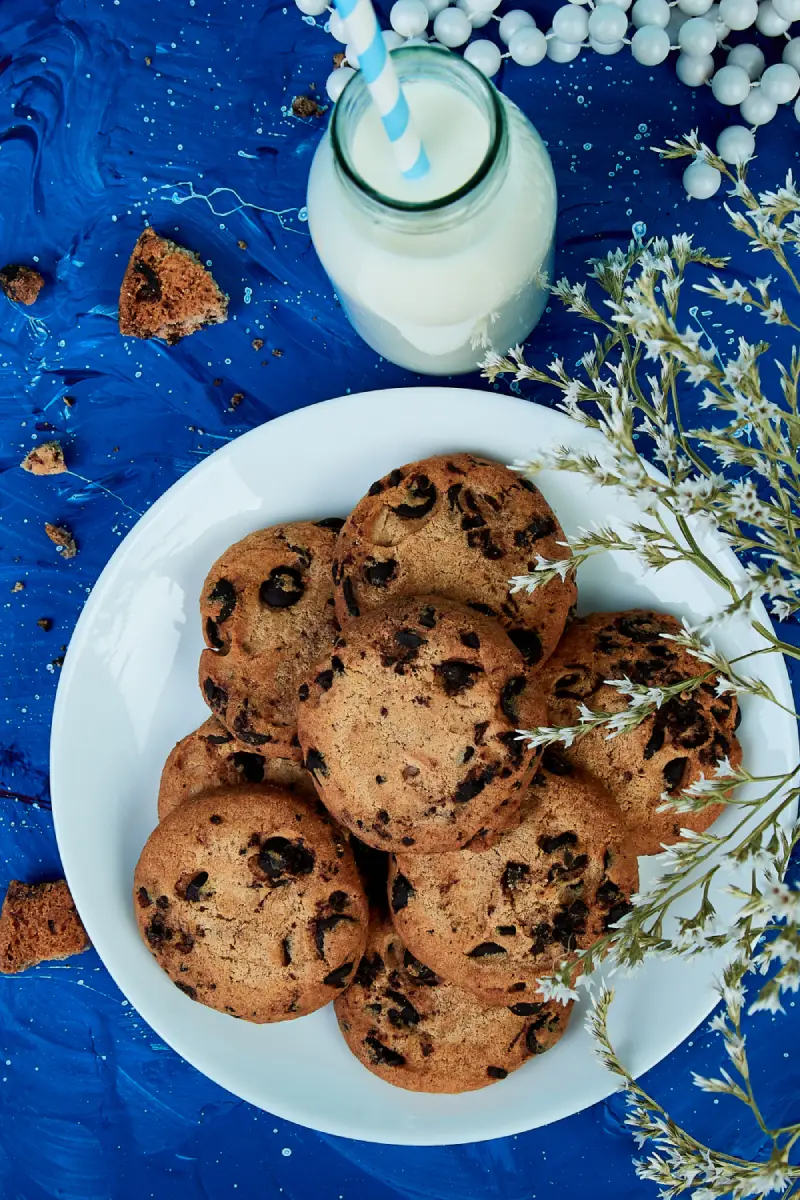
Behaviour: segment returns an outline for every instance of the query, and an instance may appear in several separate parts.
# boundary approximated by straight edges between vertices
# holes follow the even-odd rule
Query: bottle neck
[[[349,82],[336,105],[330,127],[330,137],[335,172],[343,189],[352,203],[382,225],[401,230],[413,229],[417,233],[439,230],[464,221],[482,210],[494,195],[506,176],[508,160],[508,129],[505,107],[494,86],[478,71],[462,58],[429,46],[404,47],[391,54],[402,87],[409,87],[426,80],[458,91],[470,101],[484,118],[488,129],[487,147],[482,159],[469,177],[455,189],[421,202],[384,194],[371,185],[360,171],[352,153],[356,129],[373,102],[362,77],[358,74]]]

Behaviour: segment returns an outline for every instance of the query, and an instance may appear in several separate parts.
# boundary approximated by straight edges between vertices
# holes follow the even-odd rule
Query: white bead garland
[[[783,20],[794,21],[800,20],[800,0],[772,0],[774,9]]]
[[[395,30],[391,29],[382,32],[382,37],[388,51],[390,52],[405,44],[406,39],[399,34]]]
[[[306,15],[314,17],[320,16],[328,10],[329,5],[328,0],[295,0],[297,6],[300,12]]]
[[[502,57],[500,50],[495,43],[486,39],[481,39],[472,42],[465,48],[464,58],[489,78],[493,77],[501,67]]]
[[[567,63],[575,59],[580,53],[582,48],[580,43],[572,43],[564,42],[549,31],[547,38],[547,57],[554,62],[561,64]]]
[[[761,92],[778,105],[789,103],[796,97],[800,88],[800,76],[795,68],[787,63],[779,63],[768,67],[761,78]]]
[[[590,14],[588,20],[588,32],[592,42],[610,45],[622,40],[626,36],[628,24],[626,16],[622,10],[612,3],[605,2],[598,5]]]
[[[589,15],[585,8],[568,3],[557,10],[553,17],[552,28],[554,35],[562,41],[568,43],[582,43],[587,38],[589,31]]]
[[[706,13],[711,7],[713,0],[678,0],[678,9],[688,16],[700,16]]]
[[[765,67],[765,57],[760,48],[750,43],[744,43],[733,48],[728,55],[727,64],[742,66],[747,72],[752,82],[760,79]]]
[[[678,35],[678,44],[683,53],[691,56],[704,57],[711,54],[717,45],[717,37],[713,24],[704,17],[693,17],[684,24]]]
[[[800,36],[787,42],[784,46],[782,56],[782,61],[792,66],[800,73]]]
[[[516,63],[522,66],[533,66],[542,61],[546,54],[547,46],[544,34],[536,28],[522,28],[513,34],[508,43],[509,54]]]
[[[624,41],[620,40],[613,42],[600,42],[593,38],[589,38],[589,44],[592,50],[601,55],[613,55],[619,52],[624,47]]]
[[[665,29],[669,22],[671,10],[667,0],[636,0],[632,10],[632,22],[638,29],[647,26],[657,26]]]
[[[395,0],[388,17],[393,30],[403,38],[414,37],[422,33],[426,30],[429,20],[428,10],[422,0]]]
[[[329,23],[329,31],[336,41],[344,44],[348,41],[348,36],[345,29],[344,24],[335,10],[331,12]]]
[[[753,155],[755,148],[755,137],[751,130],[743,126],[733,125],[723,130],[718,137],[716,147],[719,157],[728,164],[734,165],[748,161]]]
[[[635,60],[643,65],[650,66],[658,65],[666,59],[670,50],[670,39],[665,29],[655,25],[644,25],[636,31],[631,42],[631,51]]]
[[[515,9],[509,12],[502,17],[499,23],[498,32],[501,41],[507,45],[514,33],[524,27],[535,27],[536,23],[531,14],[524,10]]]
[[[334,104],[338,100],[344,88],[351,78],[356,74],[355,70],[348,66],[342,66],[333,70],[328,77],[325,85],[327,94]]]
[[[712,55],[700,56],[681,53],[676,61],[675,68],[679,80],[687,86],[692,87],[698,87],[706,83],[712,75],[714,70],[714,61]]]
[[[758,0],[720,0],[719,16],[730,29],[740,31],[750,28],[755,22],[758,15]]]
[[[742,118],[748,125],[755,126],[769,123],[777,113],[777,104],[764,94],[758,87],[752,90],[740,106],[740,113]]]
[[[712,92],[716,100],[720,103],[727,106],[736,106],[742,103],[749,92],[752,85],[748,74],[742,67],[734,65],[726,65],[717,71],[711,81]]]
[[[430,20],[434,20],[438,13],[448,7],[449,0],[423,0],[427,9]]]
[[[698,159],[691,163],[683,173],[683,184],[688,196],[698,199],[708,199],[716,193],[720,186],[722,179],[721,172],[707,163]]]
[[[788,30],[791,23],[780,16],[774,6],[772,0],[761,0],[756,21],[756,28],[764,35],[770,37],[780,36]]]
[[[466,14],[460,8],[446,8],[437,15],[434,21],[433,28],[434,35],[445,47],[454,48],[467,42],[472,32],[472,26]]]

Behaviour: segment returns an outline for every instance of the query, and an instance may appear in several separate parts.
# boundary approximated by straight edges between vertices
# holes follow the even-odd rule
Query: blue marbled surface
[[[0,881],[53,877],[60,872],[48,801],[48,736],[59,658],[94,579],[135,520],[171,483],[220,444],[280,413],[350,390],[419,382],[417,378],[377,360],[354,336],[329,291],[302,221],[306,174],[325,119],[296,119],[289,110],[296,94],[321,94],[336,46],[319,25],[303,21],[293,7],[239,0],[1,0],[0,5],[0,260],[37,264],[48,284],[34,308],[23,311],[0,297],[0,594],[4,594],[0,712]],[[393,1197],[518,1200],[587,1196],[605,1200],[655,1196],[655,1188],[636,1180],[618,1098],[553,1127],[494,1143],[426,1150],[379,1147],[318,1136],[242,1104],[198,1074],[158,1040],[117,991],[93,951],[78,959],[0,980],[0,1195],[9,1199],[132,1200],[253,1195],[290,1200],[388,1200]],[[633,222],[644,221],[650,233],[686,230],[717,253],[733,252],[738,275],[765,271],[732,245],[717,203],[687,203],[677,164],[660,164],[649,148],[698,124],[710,140],[726,120],[706,89],[690,94],[667,66],[648,71],[622,55],[527,70],[506,64],[498,82],[532,117],[551,148],[560,192],[559,270],[578,278],[585,258],[627,241]],[[120,338],[114,316],[118,289],[128,254],[145,221],[199,252],[231,297],[231,320],[171,348]],[[695,1134],[739,1155],[759,1152],[758,1133],[734,1101],[703,1096],[689,1085],[689,1070],[712,1074],[720,1055],[719,1041],[703,1029],[649,1075],[647,1085]],[[747,1030],[757,1083],[769,1080],[767,1108],[777,1125],[798,1118],[800,1017],[792,1004],[786,1017],[752,1019]],[[756,181],[772,188],[798,158],[798,127],[787,110],[759,135]],[[536,361],[582,352],[586,338],[556,309],[548,313],[535,338]],[[52,431],[65,445],[71,474],[36,480],[17,469],[23,454]],[[77,559],[62,562],[43,532],[44,521],[70,524],[81,548]],[[724,309],[713,330],[722,345],[734,338],[744,314]],[[532,7],[544,26],[555,4]],[[54,621],[50,633],[36,626],[42,616]]]

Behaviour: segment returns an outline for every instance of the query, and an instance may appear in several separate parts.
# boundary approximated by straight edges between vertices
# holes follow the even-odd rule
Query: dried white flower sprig
[[[543,369],[527,363],[523,347],[485,359],[484,376],[493,381],[502,375],[557,388],[560,409],[577,422],[602,434],[601,449],[588,453],[564,447],[514,465],[528,477],[544,468],[570,472],[635,497],[642,518],[626,527],[584,529],[567,540],[561,559],[537,559],[534,570],[511,581],[515,590],[533,591],[557,576],[566,578],[591,557],[608,552],[634,555],[646,569],[658,571],[674,562],[688,562],[718,584],[727,598],[712,622],[747,616],[762,639],[762,648],[729,660],[707,645],[710,620],[673,637],[698,662],[697,674],[670,687],[647,688],[623,679],[606,681],[627,702],[621,712],[599,712],[580,705],[576,725],[520,731],[532,745],[571,744],[593,730],[610,738],[633,729],[675,695],[693,691],[713,676],[717,690],[779,703],[766,684],[748,675],[745,662],[757,654],[784,654],[800,660],[800,650],[762,625],[752,607],[761,599],[781,622],[800,611],[800,352],[793,346],[786,362],[767,360],[768,342],[742,338],[728,357],[699,324],[683,325],[678,312],[688,285],[722,304],[748,305],[766,325],[800,332],[775,290],[771,274],[747,283],[722,278],[728,261],[708,254],[683,233],[631,244],[591,263],[589,284],[560,281],[552,290],[568,309],[599,327],[573,374],[559,358]],[[604,1063],[623,1080],[630,1105],[628,1123],[650,1155],[636,1164],[639,1175],[660,1185],[665,1198],[690,1193],[693,1200],[800,1194],[800,1170],[788,1157],[800,1134],[800,1125],[769,1130],[753,1093],[741,1024],[746,974],[766,975],[747,1012],[780,1011],[783,994],[800,989],[800,893],[781,881],[800,835],[800,823],[788,820],[800,796],[800,764],[789,772],[757,777],[723,759],[712,773],[675,795],[664,793],[661,804],[687,812],[724,801],[737,811],[725,833],[683,831],[683,840],[663,852],[652,882],[631,898],[633,907],[604,937],[539,983],[545,995],[565,1002],[604,958],[615,968],[632,969],[648,955],[694,955],[714,948],[727,962],[719,988],[726,1010],[713,1019],[733,1068],[714,1079],[694,1078],[698,1087],[736,1097],[748,1106],[773,1145],[768,1161],[750,1162],[704,1146],[684,1131],[636,1083],[613,1051],[606,1027],[611,991],[596,998],[589,1024]],[[726,215],[754,253],[769,255],[784,282],[800,295],[800,279],[793,265],[800,250],[800,196],[790,173],[781,189],[757,194],[748,186],[746,165],[731,170],[692,133],[660,152],[666,157],[701,160],[720,172],[730,184]],[[704,428],[687,427],[680,401],[689,388],[702,388],[699,406],[708,416]],[[722,922],[710,897],[715,876],[736,900],[736,914]],[[719,545],[733,549],[742,567],[738,573],[721,572],[713,557]],[[679,917],[672,906],[690,893],[699,897],[695,913]]]

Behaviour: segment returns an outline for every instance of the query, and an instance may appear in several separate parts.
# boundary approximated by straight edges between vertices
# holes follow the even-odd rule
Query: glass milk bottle
[[[499,94],[492,84],[465,60],[440,48],[417,46],[398,49],[391,56],[432,167],[423,180],[408,181],[400,174],[376,109],[359,73],[349,81],[334,109],[330,126],[315,154],[309,178],[308,215],[313,244],[351,322],[363,339],[380,355],[394,363],[423,374],[446,375],[473,371],[491,349],[501,354],[525,339],[541,317],[549,296],[557,204],[552,164],[540,137],[519,109]]]

